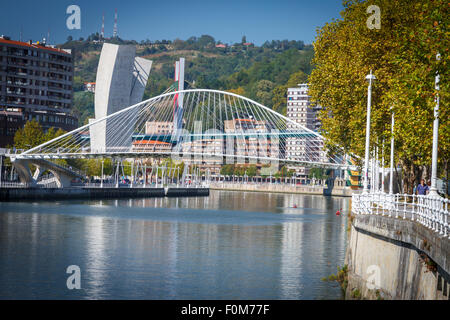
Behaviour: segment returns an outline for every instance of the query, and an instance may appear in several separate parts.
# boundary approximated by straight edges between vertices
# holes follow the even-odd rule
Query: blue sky
[[[114,9],[118,8],[118,30],[120,38],[137,40],[186,39],[191,36],[198,36],[208,34],[221,41],[227,43],[240,41],[243,35],[250,41],[260,45],[266,40],[279,39],[302,40],[309,44],[314,40],[316,29],[334,18],[338,18],[342,7],[342,0],[259,0],[221,0],[188,0],[146,1],[92,0],[88,1],[44,0],[3,0],[0,9],[0,34],[7,35],[14,39],[19,39],[21,29],[24,41],[31,39],[35,41],[47,36],[47,31],[50,30],[50,43],[62,43],[70,35],[75,39],[100,31],[102,13],[105,12],[105,36],[110,37],[113,31]],[[72,4],[77,4],[81,9],[81,30],[68,30],[66,26],[66,8]]]

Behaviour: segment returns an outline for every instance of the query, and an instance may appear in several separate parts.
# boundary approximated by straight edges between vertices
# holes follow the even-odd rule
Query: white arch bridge
[[[33,178],[26,168],[31,164],[38,166],[45,164],[42,169],[51,169],[51,160],[58,159],[87,158],[150,158],[155,159],[168,157],[191,164],[211,163],[218,164],[234,163],[267,164],[285,163],[291,166],[302,166],[341,169],[355,169],[348,162],[338,146],[332,150],[326,149],[323,136],[257,102],[230,92],[205,89],[190,89],[164,93],[137,104],[125,108],[103,118],[92,120],[86,125],[19,154],[11,155],[11,159],[18,170],[22,182],[31,183],[36,180],[36,173]],[[60,180],[74,176],[68,169],[52,168]],[[299,112],[306,112],[306,107],[301,107]]]

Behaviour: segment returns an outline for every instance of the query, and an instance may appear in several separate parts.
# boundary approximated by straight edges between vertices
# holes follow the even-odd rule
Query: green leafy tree
[[[233,174],[237,176],[244,176],[245,172],[246,171],[244,166],[235,166],[234,168],[234,172]]]
[[[274,88],[275,84],[272,82],[268,80],[260,80],[256,85],[256,96],[259,102],[264,105],[267,106],[267,105],[271,105],[273,95],[272,91]]]
[[[287,166],[283,166],[275,175],[275,177],[290,177],[294,175],[295,173],[295,171],[291,170],[288,169]]]
[[[14,146],[18,149],[29,149],[33,147],[37,146],[45,142],[45,135],[43,131],[42,127],[37,121],[33,119],[33,120],[29,121],[25,124],[23,128],[19,129],[15,134],[14,139]]]
[[[246,170],[246,175],[250,177],[253,177],[257,175],[257,169],[256,165],[250,165]]]
[[[95,116],[94,99],[95,95],[91,92],[74,92],[74,102],[72,110],[72,114],[78,119],[80,124],[84,124],[87,123],[89,118],[93,118]]]
[[[233,175],[234,171],[234,165],[232,164],[226,164],[221,167],[220,174],[223,175],[228,176]]]
[[[65,133],[65,131],[60,128],[56,129],[52,127],[45,132],[42,127],[37,121],[33,119],[25,124],[23,128],[19,129],[16,133],[14,137],[14,145],[16,149],[30,149],[39,145],[55,138]],[[67,165],[67,160],[63,159],[52,160],[58,164]]]
[[[57,129],[53,127],[52,127],[47,130],[47,131],[43,136],[44,143],[45,142],[54,139],[66,133],[67,132],[60,128]]]
[[[320,179],[324,179],[324,170],[321,168],[312,168],[309,170],[309,174],[308,177],[311,178]]]
[[[74,92],[81,91],[85,90],[84,89],[84,84],[83,79],[79,76],[74,76],[73,79],[73,88]]]
[[[372,69],[377,78],[372,94],[371,133],[371,150],[378,146],[385,156],[389,154],[391,106],[395,112],[396,116],[395,136],[396,140],[396,161],[403,167],[405,191],[411,192],[414,181],[424,174],[429,174],[431,159],[434,98],[436,94],[434,87],[434,78],[437,70],[443,79],[448,79],[449,74],[448,61],[448,28],[449,5],[443,0],[429,1],[393,1],[385,0],[367,1],[345,0],[341,19],[328,23],[319,30],[314,46],[315,54],[313,61],[315,67],[310,76],[310,94],[313,100],[323,107],[320,116],[322,131],[329,143],[338,144],[348,151],[364,158],[367,91],[366,76]],[[448,81],[442,81],[440,93],[441,100],[439,142],[439,163],[441,171],[448,167],[450,136],[449,137]],[[366,22],[369,16],[366,12],[368,5],[378,5],[381,9],[381,29],[368,29]],[[441,52],[442,60],[436,61],[436,52]]]

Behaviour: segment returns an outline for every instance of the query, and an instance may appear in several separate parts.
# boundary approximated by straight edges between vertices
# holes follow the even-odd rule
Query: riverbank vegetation
[[[342,267],[338,266],[337,269],[337,273],[335,274],[331,274],[330,276],[322,278],[321,280],[324,281],[333,281],[337,282],[340,286],[344,294],[346,293],[348,282],[348,267],[349,266],[345,265]]]
[[[270,170],[263,170],[271,168],[268,166],[263,166],[258,168],[255,164],[246,165],[242,165],[226,164],[221,167],[220,174],[226,176],[243,176],[252,177],[259,176],[266,177],[273,176],[274,178],[291,177],[293,176],[295,172],[287,168],[287,166],[282,166],[279,171],[275,170],[272,175]]]

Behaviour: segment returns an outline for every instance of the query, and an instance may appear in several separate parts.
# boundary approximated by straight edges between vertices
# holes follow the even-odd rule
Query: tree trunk
[[[419,183],[421,178],[427,178],[422,176],[427,175],[427,171],[425,166],[418,166],[412,161],[408,159],[401,159],[401,163],[403,174],[403,178],[404,188],[403,192],[409,194],[413,194],[414,186]]]

